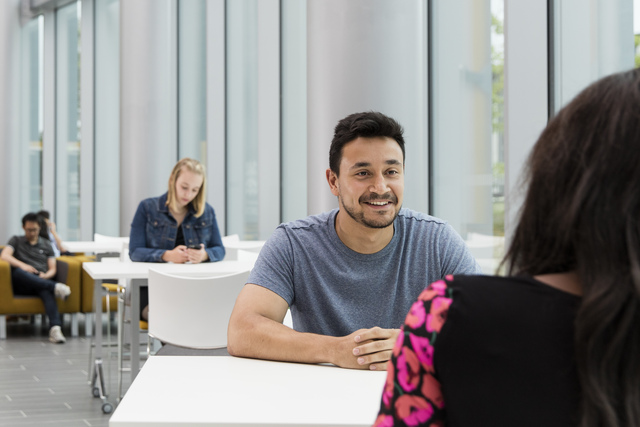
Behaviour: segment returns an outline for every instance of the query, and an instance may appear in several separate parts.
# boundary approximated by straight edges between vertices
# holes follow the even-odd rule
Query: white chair
[[[129,239],[130,240],[129,236],[120,237],[103,235],[104,234],[94,233],[94,242],[109,243],[113,243],[115,247],[120,247],[125,244],[128,250]],[[120,254],[119,252],[108,252],[104,254],[96,254],[98,262],[103,257],[112,257],[118,258]]]
[[[221,238],[223,245],[234,243],[240,241],[239,236],[238,234],[231,234],[233,235],[222,236]]]
[[[292,317],[290,309],[288,309],[284,319],[283,322],[284,325],[292,329],[293,329],[293,324]]]
[[[260,252],[266,241],[260,240],[239,240],[237,241],[231,241],[224,244],[225,250],[225,256],[224,260],[238,260],[238,254],[240,250],[258,253]]]
[[[237,251],[237,261],[244,263],[246,263],[252,268],[256,261],[259,255],[259,252],[244,250],[241,249]]]
[[[195,349],[211,349],[227,347],[227,330],[229,319],[237,297],[249,277],[249,270],[222,275],[205,277],[172,275],[160,272],[151,268],[149,272],[148,284],[149,288],[149,336],[168,344]]]
[[[472,255],[481,267],[483,274],[496,274],[496,269],[504,253],[504,245],[505,241],[503,236],[495,236],[478,233],[469,232],[465,242]]]

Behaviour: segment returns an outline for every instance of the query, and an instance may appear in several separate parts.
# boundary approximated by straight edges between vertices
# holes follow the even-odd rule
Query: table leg
[[[140,310],[140,286],[147,286],[147,279],[132,279],[131,282],[131,329],[131,382],[133,382],[139,371],[140,363],[140,342],[139,338],[140,332],[139,328]]]
[[[106,384],[102,367],[102,296],[102,280],[96,279],[94,282],[94,290],[93,305],[95,321],[94,355],[93,371],[91,376],[92,378],[91,384],[92,392],[95,397],[100,397],[106,405],[107,392],[106,389]]]

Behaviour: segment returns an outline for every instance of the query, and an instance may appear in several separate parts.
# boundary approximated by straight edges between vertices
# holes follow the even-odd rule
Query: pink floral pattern
[[[446,321],[449,308],[452,302],[451,291],[446,284],[454,279],[449,275],[444,279],[430,284],[420,295],[417,302],[412,306],[393,350],[393,355],[388,367],[387,377],[381,401],[380,413],[374,423],[375,427],[405,426],[409,427],[422,426],[444,426],[445,412],[445,404],[434,366],[434,345],[438,335]]]

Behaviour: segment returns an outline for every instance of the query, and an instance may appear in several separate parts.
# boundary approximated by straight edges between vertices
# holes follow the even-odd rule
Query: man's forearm
[[[19,260],[13,256],[11,255],[5,255],[1,257],[3,258],[2,259],[9,263],[12,267],[23,269],[27,266],[27,264]]]
[[[46,271],[42,277],[46,279],[53,279],[56,275],[56,270],[48,270],[47,273]]]
[[[280,323],[254,313],[242,319],[233,319],[229,325],[228,342],[228,352],[234,356],[304,363],[334,363],[331,354],[331,350],[337,338],[314,334],[298,332]]]

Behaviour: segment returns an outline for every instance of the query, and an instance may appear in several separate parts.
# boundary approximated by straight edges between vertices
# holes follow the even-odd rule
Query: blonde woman
[[[195,159],[183,158],[173,168],[169,180],[167,193],[157,197],[145,199],[139,204],[131,225],[129,250],[132,261],[143,262],[154,262],[193,263],[221,261],[224,257],[225,253],[213,208],[205,201],[206,187],[205,167]],[[141,295],[141,317],[148,321],[148,298],[145,287]]]

